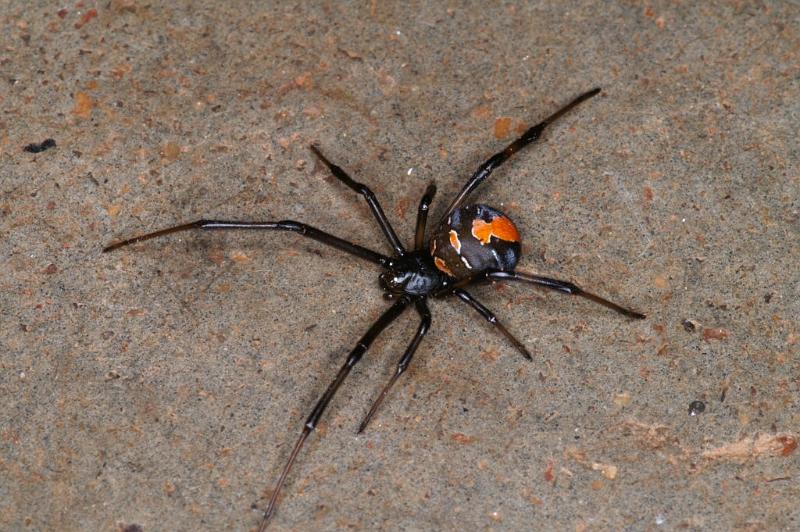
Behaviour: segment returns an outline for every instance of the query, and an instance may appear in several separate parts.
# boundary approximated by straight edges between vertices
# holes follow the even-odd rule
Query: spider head
[[[397,271],[393,270],[389,270],[380,274],[379,279],[380,286],[386,291],[386,296],[392,298],[404,294],[406,291],[406,287],[413,275],[412,271],[404,270]]]

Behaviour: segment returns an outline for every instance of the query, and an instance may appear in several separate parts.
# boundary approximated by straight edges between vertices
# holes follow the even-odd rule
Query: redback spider
[[[313,144],[310,149],[335,177],[365,198],[378,224],[394,251],[394,255],[389,257],[297,221],[268,221],[264,222],[200,220],[135,237],[108,246],[102,251],[107,252],[148,239],[190,229],[251,229],[293,231],[380,266],[384,269],[378,278],[386,299],[395,301],[364,334],[350,353],[341,369],[313,408],[279,477],[259,528],[260,532],[266,528],[275,509],[282,486],[306,439],[316,427],[326,408],[345,379],[378,335],[411,305],[421,317],[416,333],[398,363],[396,370],[366,415],[357,432],[364,430],[398,378],[404,373],[431,324],[427,298],[455,296],[473,308],[502,334],[528,360],[533,359],[526,347],[501,324],[493,313],[464,289],[469,286],[488,281],[518,281],[584,298],[607,307],[629,318],[644,319],[644,315],[586,291],[570,282],[514,271],[520,255],[520,235],[514,223],[500,211],[482,204],[464,204],[471,193],[514,153],[539,139],[547,126],[580,103],[600,93],[600,89],[596,88],[579,96],[540,123],[528,129],[520,137],[480,166],[449,205],[431,238],[426,242],[425,234],[428,209],[436,191],[434,183],[428,186],[419,204],[413,251],[407,251],[391,226],[374,194],[366,185],[356,182],[341,168],[331,162]]]

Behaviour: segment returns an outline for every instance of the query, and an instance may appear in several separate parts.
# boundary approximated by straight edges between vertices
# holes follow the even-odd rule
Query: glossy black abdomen
[[[464,278],[489,269],[509,271],[513,269],[518,262],[521,250],[520,242],[521,238],[515,225],[505,214],[491,207],[481,204],[474,204],[457,209],[436,231],[430,240],[430,252],[437,268],[445,274],[455,278]]]

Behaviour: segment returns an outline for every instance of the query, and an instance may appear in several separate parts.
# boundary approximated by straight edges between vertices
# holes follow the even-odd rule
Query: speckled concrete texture
[[[89,1],[61,3],[11,0],[0,11],[0,530],[253,530],[306,416],[356,341],[387,305],[376,282],[380,269],[294,234],[210,232],[169,236],[102,255],[101,248],[115,240],[203,217],[248,220],[298,219],[386,253],[390,252],[362,199],[331,177],[306,149],[311,142],[375,191],[403,240],[411,240],[418,199],[432,179],[440,186],[433,219],[475,168],[516,134],[584,91],[599,85],[604,93],[582,105],[495,173],[474,197],[512,215],[525,239],[520,269],[567,279],[649,314],[646,321],[632,321],[585,301],[520,286],[486,286],[473,291],[535,354],[529,363],[460,301],[433,301],[433,329],[365,435],[354,432],[417,326],[410,312],[382,335],[342,388],[291,474],[272,526],[274,530],[732,530],[784,530],[800,528],[800,330],[800,223],[799,219],[800,7],[796,2],[333,2]],[[35,154],[23,148],[51,137],[57,145]]]

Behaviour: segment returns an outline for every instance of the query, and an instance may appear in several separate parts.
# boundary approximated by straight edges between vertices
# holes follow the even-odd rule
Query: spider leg
[[[308,147],[322,163],[326,165],[332,174],[350,188],[364,197],[380,227],[389,242],[397,254],[401,256],[405,254],[405,250],[380,205],[374,193],[365,185],[355,181],[340,167],[329,161],[320,151],[316,146],[312,145]]]
[[[333,397],[351,370],[360,360],[377,336],[403,312],[410,302],[409,298],[403,296],[393,305],[384,312],[359,340],[335,378],[318,401],[305,423],[300,436],[295,445],[285,466],[281,473],[273,492],[267,509],[259,526],[259,532],[263,532],[266,528],[273,513],[282,487],[288,474],[309,434],[315,429],[319,420]]]
[[[617,304],[606,299],[584,290],[571,282],[514,271],[506,271],[488,270],[473,276],[460,280],[436,293],[435,297],[441,297],[461,288],[477,283],[489,281],[519,281],[558,291],[566,294],[579,296],[604,306],[630,318],[637,319],[646,319],[645,315]]]
[[[176,226],[124,240],[105,247],[102,251],[107,252],[129,245],[146,240],[177,232],[195,229],[245,229],[276,230],[296,232],[325,244],[385,267],[391,264],[391,259],[364,247],[349,242],[305,224],[289,220],[272,222],[250,222],[207,220],[200,220],[193,222]]]
[[[458,288],[452,291],[459,298],[467,303],[471,306],[506,337],[527,360],[532,360],[532,356],[525,346],[508,331],[498,320],[494,314],[471,295],[463,289]]]
[[[454,199],[442,218],[441,224],[457,209],[462,205],[468,196],[497,168],[516,152],[539,139],[546,127],[567,112],[584,101],[598,94],[601,89],[597,88],[582,94],[541,122],[525,131],[520,137],[510,144],[502,151],[494,155],[481,165],[478,170],[474,173]]]
[[[362,433],[396,381],[406,370],[415,352],[431,325],[431,313],[424,299],[420,299],[415,302],[416,308],[421,317],[421,321],[415,335],[398,363],[396,371],[375,401],[359,427],[358,433]]]
[[[435,183],[431,183],[427,188],[419,204],[416,226],[415,237],[415,250],[420,251],[424,249],[426,245],[425,238],[426,225],[429,208],[437,189]]]

